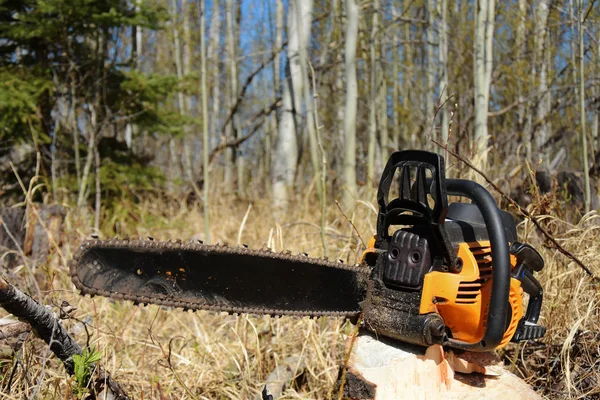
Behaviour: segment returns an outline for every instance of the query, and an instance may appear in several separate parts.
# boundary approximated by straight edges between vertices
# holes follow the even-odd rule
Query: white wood
[[[367,333],[361,333],[354,342],[347,372],[360,377],[365,381],[375,385],[375,396],[372,400],[413,399],[431,400],[436,399],[492,399],[509,398],[513,400],[529,400],[542,399],[525,382],[505,369],[497,357],[492,353],[472,353],[468,352],[458,355],[450,351],[445,353],[440,345],[430,346],[423,355],[422,348],[397,342],[384,342]]]

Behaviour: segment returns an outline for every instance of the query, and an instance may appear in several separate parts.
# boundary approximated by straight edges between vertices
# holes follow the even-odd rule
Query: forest
[[[85,349],[84,354],[110,372],[134,398],[187,399],[222,398],[257,398],[271,370],[295,356],[303,366],[280,398],[330,398],[352,325],[339,318],[276,318],[165,311],[161,306],[134,307],[129,303],[80,296],[70,281],[68,263],[83,238],[150,237],[234,244],[357,262],[377,224],[377,186],[387,159],[395,150],[420,149],[444,155],[447,177],[475,180],[487,188],[503,209],[515,215],[520,240],[533,245],[545,258],[546,268],[538,275],[545,294],[541,321],[549,328],[544,339],[510,345],[499,352],[506,367],[548,399],[600,398],[600,338],[598,185],[600,181],[600,2],[587,0],[0,0],[0,277],[64,316],[62,324]],[[0,383],[4,398],[85,398],[90,388],[66,374],[45,343],[26,333],[0,341]]]

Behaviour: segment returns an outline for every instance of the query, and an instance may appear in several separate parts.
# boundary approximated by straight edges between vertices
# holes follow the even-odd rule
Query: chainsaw
[[[156,304],[176,308],[250,314],[345,317],[380,336],[423,346],[437,344],[470,351],[489,351],[503,347],[509,342],[538,339],[545,334],[545,328],[537,324],[541,309],[543,294],[541,286],[533,275],[545,266],[541,255],[530,245],[518,242],[515,221],[509,213],[500,210],[490,193],[474,181],[445,178],[444,157],[430,152],[409,150],[393,152],[383,171],[377,194],[378,212],[376,232],[357,265],[266,249],[256,250],[243,246],[209,245],[199,241],[114,240],[89,239],[81,244],[70,263],[70,274],[75,285],[82,293],[132,301],[136,304]],[[449,202],[449,196],[459,199],[468,198],[470,202]]]

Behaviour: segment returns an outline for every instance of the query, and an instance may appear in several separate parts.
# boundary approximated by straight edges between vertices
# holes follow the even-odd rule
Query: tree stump
[[[492,353],[480,353],[444,351],[440,345],[431,346],[427,349],[399,342],[375,338],[372,334],[361,331],[351,346],[352,338],[346,346],[352,349],[342,386],[342,370],[338,379],[338,394],[341,387],[344,399],[365,400],[420,399],[424,400],[445,399],[460,399],[464,400],[510,398],[514,400],[533,400],[542,399],[525,382],[505,369],[497,356]]]
[[[27,257],[40,264],[45,261],[52,248],[53,244],[59,245],[62,241],[62,227],[66,211],[61,205],[33,204],[28,210],[21,208],[0,208],[0,257],[0,265],[10,269],[16,266],[23,257]]]

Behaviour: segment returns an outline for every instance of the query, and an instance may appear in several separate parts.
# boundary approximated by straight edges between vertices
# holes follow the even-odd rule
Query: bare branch
[[[559,252],[574,262],[590,276],[594,280],[598,279],[588,267],[572,253],[567,250],[543,227],[541,225],[535,216],[531,214],[528,210],[520,206],[517,202],[507,195],[484,173],[467,160],[453,151],[446,145],[440,143],[434,139],[431,139],[433,143],[439,146],[445,150],[450,154],[466,165],[478,174],[500,194],[503,198],[514,206],[517,211],[530,220],[543,235],[545,237],[554,245]]]

